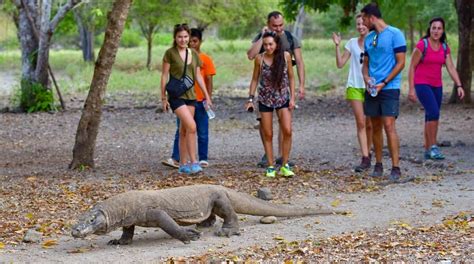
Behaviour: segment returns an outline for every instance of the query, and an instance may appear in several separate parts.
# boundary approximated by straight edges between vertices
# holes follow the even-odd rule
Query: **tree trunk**
[[[412,53],[414,49],[414,42],[415,44],[414,36],[414,32],[415,28],[414,21],[415,20],[413,14],[410,14],[408,20],[409,30],[410,48],[410,53]]]
[[[301,6],[299,10],[298,14],[295,20],[293,31],[293,33],[297,38],[301,40],[303,35],[303,25],[305,20],[306,14],[304,10],[304,6]]]
[[[472,0],[455,0],[455,5],[458,16],[458,25],[459,45],[457,63],[456,67],[463,87],[465,92],[464,102],[469,104],[472,102],[471,97],[472,73],[474,46],[473,34],[474,28],[474,4]],[[457,89],[454,87],[450,98],[449,103],[459,103],[460,101],[457,95]]]
[[[94,62],[95,58],[94,49],[94,29],[89,27],[88,24],[93,24],[91,23],[84,23],[83,18],[80,13],[80,11],[75,10],[73,11],[80,38],[82,54],[83,54],[83,60],[86,62]]]
[[[154,28],[154,27],[150,25],[148,28],[147,37],[146,35],[147,45],[147,61],[146,66],[148,70],[151,70],[152,51],[153,36]]]
[[[108,80],[110,76],[120,41],[121,36],[132,0],[115,0],[112,10],[108,13],[108,21],[104,40],[95,65],[95,69],[88,96],[85,103],[81,118],[78,125],[75,144],[73,151],[73,159],[70,165],[70,169],[76,169],[84,166],[93,168],[95,165],[93,160],[96,140],[98,132],[102,111],[102,102],[106,89]]]
[[[28,18],[28,13],[25,6],[22,5],[19,9],[19,36],[21,45],[22,55],[22,80],[29,82],[33,81],[35,76],[35,72],[37,59],[38,42],[35,38],[34,30]],[[25,0],[23,2],[29,10],[35,10],[36,8],[34,0]]]
[[[49,87],[48,69],[49,53],[49,49],[52,32],[50,28],[51,6],[50,0],[43,0],[42,3],[41,17],[40,26],[39,36],[38,59],[35,71],[35,81],[41,84],[45,88]]]

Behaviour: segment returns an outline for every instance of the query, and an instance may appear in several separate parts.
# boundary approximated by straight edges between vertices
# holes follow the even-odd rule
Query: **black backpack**
[[[290,48],[291,52],[290,53],[292,57],[292,65],[295,66],[296,64],[296,60],[294,59],[294,55],[293,53],[295,48],[294,45],[295,45],[294,42],[293,36],[290,31],[284,30],[284,32],[288,41],[289,45],[290,43]],[[257,35],[257,39],[261,38],[262,34],[261,32]],[[259,53],[263,53],[264,51],[263,44],[262,46]]]

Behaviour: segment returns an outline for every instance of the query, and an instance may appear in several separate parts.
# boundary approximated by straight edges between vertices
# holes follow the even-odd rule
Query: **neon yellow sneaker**
[[[276,171],[274,167],[275,166],[270,166],[268,167],[267,167],[265,176],[271,178],[277,177],[276,176]]]
[[[293,177],[295,174],[291,169],[289,165],[288,164],[288,163],[283,166],[281,166],[280,170],[280,174],[284,177]]]

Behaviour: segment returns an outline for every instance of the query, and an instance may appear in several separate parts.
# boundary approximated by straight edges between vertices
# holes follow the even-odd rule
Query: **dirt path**
[[[58,245],[47,250],[36,244],[7,245],[0,253],[0,262],[149,262],[172,256],[200,255],[209,251],[223,251],[236,250],[257,244],[267,247],[275,246],[274,236],[280,236],[288,240],[302,240],[309,237],[321,238],[353,231],[388,227],[395,221],[403,221],[412,225],[427,225],[438,223],[447,215],[463,211],[474,211],[474,144],[472,138],[474,123],[470,117],[474,112],[471,108],[445,106],[439,134],[440,141],[449,141],[452,147],[444,147],[443,151],[447,156],[447,161],[420,163],[422,139],[423,113],[418,107],[404,104],[397,124],[401,142],[402,174],[417,177],[417,182],[400,185],[390,185],[375,191],[364,188],[352,188],[357,184],[371,183],[369,177],[358,177],[350,170],[359,160],[353,121],[346,103],[340,99],[330,98],[310,98],[301,104],[294,116],[294,142],[292,156],[299,166],[299,176],[291,180],[271,182],[261,179],[262,170],[254,166],[262,152],[252,116],[241,110],[242,99],[222,98],[218,100],[217,118],[211,122],[212,134],[210,150],[210,166],[205,173],[209,180],[228,186],[232,180],[233,188],[252,193],[259,186],[270,186],[278,198],[300,205],[322,204],[328,206],[336,200],[340,201],[339,209],[352,211],[353,216],[336,216],[283,219],[272,225],[260,225],[257,217],[246,217],[241,223],[244,232],[241,237],[223,238],[214,237],[211,230],[205,230],[201,240],[185,245],[154,229],[137,229],[134,244],[126,247],[111,247],[106,245],[107,241],[120,235],[118,231],[105,236],[93,236],[85,240],[74,240],[68,236],[60,236]],[[25,179],[32,176],[39,180],[66,181],[67,186],[74,190],[84,185],[98,189],[105,183],[111,182],[120,188],[131,189],[143,186],[152,187],[155,182],[180,180],[175,171],[163,167],[159,161],[169,156],[174,130],[174,117],[169,114],[156,114],[153,108],[119,109],[110,107],[104,113],[97,145],[97,170],[80,173],[67,171],[80,111],[76,110],[54,114],[0,114],[0,145],[2,156],[0,163],[1,192],[10,199],[0,199],[0,206],[17,214],[26,214],[21,202],[13,206],[12,201],[21,200],[23,194],[10,191],[26,183]],[[53,214],[49,217],[67,218],[68,224],[80,212],[68,210],[69,215]],[[135,179],[137,185],[123,185],[123,179]],[[390,168],[389,160],[384,157],[385,168]],[[37,187],[51,189],[56,185]],[[77,255],[72,251],[84,251]]]

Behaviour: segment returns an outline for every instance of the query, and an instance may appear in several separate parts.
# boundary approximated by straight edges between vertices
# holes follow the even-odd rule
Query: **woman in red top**
[[[409,92],[408,97],[410,101],[414,102],[418,99],[425,109],[425,118],[424,135],[425,159],[444,159],[444,155],[440,151],[436,144],[442,98],[442,67],[445,63],[448,72],[457,87],[457,93],[461,100],[464,96],[464,91],[451,57],[450,50],[446,43],[445,24],[443,18],[434,18],[429,22],[430,26],[425,37],[419,41],[412,54],[409,72]]]

